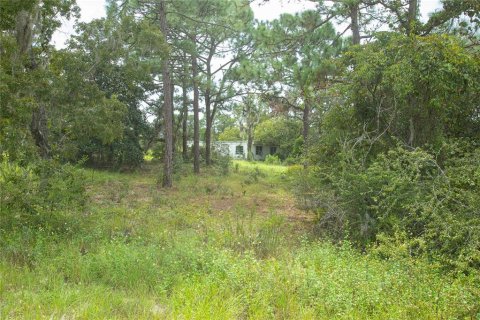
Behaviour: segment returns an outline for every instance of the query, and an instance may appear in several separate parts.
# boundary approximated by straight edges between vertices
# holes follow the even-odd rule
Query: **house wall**
[[[247,157],[246,151],[247,149],[247,142],[241,141],[219,141],[214,143],[214,147],[222,154],[231,156],[232,158],[243,159]],[[242,154],[237,154],[236,151],[238,146],[242,146],[243,150]]]
[[[238,159],[247,159],[247,141],[217,141],[214,145],[217,150],[221,153],[227,155],[227,154],[233,158]],[[253,143],[250,151],[252,154],[254,160],[264,160],[266,156],[271,153],[272,149],[277,147],[272,146]],[[236,151],[240,145],[243,149],[243,153],[239,154]],[[257,146],[261,147],[261,153],[257,153]]]
[[[265,160],[266,156],[271,153],[272,146],[259,144],[254,144],[252,148],[252,153],[254,157],[255,160]],[[261,151],[258,155],[257,152],[257,146],[261,147]]]

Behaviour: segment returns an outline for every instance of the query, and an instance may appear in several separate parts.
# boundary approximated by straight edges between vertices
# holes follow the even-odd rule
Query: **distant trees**
[[[245,33],[252,22],[252,14],[247,2],[238,0],[223,0],[194,2],[190,1],[155,1],[139,1],[137,10],[147,21],[155,21],[159,17],[157,8],[164,6],[166,15],[165,23],[168,24],[165,41],[170,45],[169,63],[163,64],[161,77],[163,86],[161,97],[166,104],[175,93],[175,86],[182,87],[181,108],[179,113],[163,110],[162,122],[165,130],[165,152],[169,153],[169,129],[176,116],[182,128],[182,155],[187,158],[186,141],[187,137],[189,104],[191,103],[193,114],[193,165],[195,174],[200,172],[200,122],[201,102],[204,102],[205,130],[204,134],[206,146],[205,161],[208,166],[211,162],[211,142],[213,123],[218,110],[229,97],[235,94],[229,73],[233,65],[238,62],[245,51]],[[166,89],[164,81],[171,79],[171,85]],[[171,70],[171,77],[165,77],[167,68]],[[218,59],[224,59],[217,63]],[[173,119],[169,119],[173,113]]]
[[[278,148],[276,152],[281,160],[288,158],[294,159],[301,156],[303,150],[302,125],[301,121],[295,119],[283,117],[272,117],[261,122],[256,126],[254,135],[256,143],[262,143],[268,145],[277,146]]]
[[[239,128],[237,127],[228,127],[218,135],[218,140],[221,141],[234,141],[241,140],[241,132]]]
[[[258,48],[252,59],[246,61],[239,73],[247,79],[254,78],[257,85],[257,90],[261,95],[263,101],[267,102],[273,114],[288,114],[300,117],[303,127],[302,132],[304,149],[302,153],[306,154],[308,149],[312,115],[317,111],[317,107],[323,103],[323,91],[334,78],[335,74],[335,68],[331,60],[339,53],[342,47],[342,43],[329,19],[325,19],[315,11],[306,11],[297,15],[284,14],[277,20],[259,24],[253,34]]]

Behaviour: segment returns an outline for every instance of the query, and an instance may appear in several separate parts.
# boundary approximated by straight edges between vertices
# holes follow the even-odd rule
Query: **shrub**
[[[251,184],[256,183],[258,182],[260,177],[264,177],[266,176],[264,172],[261,171],[258,167],[254,167],[253,170],[249,170],[246,175],[244,182],[244,183],[248,185]]]
[[[265,163],[270,164],[277,165],[281,164],[281,160],[279,159],[278,155],[269,155],[271,154],[267,155],[265,159]]]
[[[338,238],[348,237],[362,248],[374,243],[385,245],[391,240],[403,239],[410,255],[419,255],[426,254],[448,266],[463,270],[480,269],[480,218],[477,214],[480,210],[480,201],[477,196],[480,192],[480,150],[462,152],[456,144],[445,145],[442,153],[449,155],[441,165],[436,161],[439,155],[419,148],[410,150],[400,147],[378,155],[369,166],[364,166],[352,160],[330,165],[318,166],[304,175],[297,175],[295,188],[299,201],[318,214],[320,230],[324,234],[334,235]]]
[[[0,228],[5,230],[17,227],[30,227],[39,226],[58,231],[64,230],[68,226],[63,221],[62,216],[69,212],[76,212],[84,208],[86,202],[85,179],[83,172],[74,166],[67,164],[62,166],[54,161],[41,161],[27,167],[23,167],[14,162],[9,162],[8,157],[4,157],[4,159],[0,164],[0,217]]]
[[[286,165],[295,165],[299,163],[299,159],[294,157],[288,157],[284,160],[283,164]]]
[[[121,169],[123,170],[127,169],[131,170],[138,167],[143,163],[144,159],[143,151],[138,141],[136,141],[135,137],[127,136],[125,138],[113,141],[111,144],[106,145],[101,141],[94,139],[80,146],[79,153],[71,156],[63,155],[64,160],[78,159],[80,156],[84,156],[88,157],[87,165],[98,168],[107,168],[117,170]]]
[[[217,152],[213,152],[213,158],[212,156],[213,163],[219,174],[224,175],[228,175],[231,167],[232,163],[231,157],[228,155],[224,155]]]
[[[282,160],[290,156],[296,156],[300,154],[302,148],[298,145],[303,143],[303,138],[301,138],[301,129],[302,125],[300,121],[283,117],[275,117],[266,120],[258,124],[255,130],[255,134],[254,134],[256,142],[260,142],[264,144],[278,146],[277,153],[278,157]]]

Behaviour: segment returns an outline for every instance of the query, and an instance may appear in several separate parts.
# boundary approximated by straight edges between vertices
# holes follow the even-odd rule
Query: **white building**
[[[217,151],[225,155],[229,155],[233,158],[242,159],[246,159],[248,154],[247,153],[247,141],[216,141],[213,146]],[[253,142],[252,144],[252,148],[250,151],[254,160],[264,160],[267,155],[272,155],[276,153],[278,148],[274,146]]]

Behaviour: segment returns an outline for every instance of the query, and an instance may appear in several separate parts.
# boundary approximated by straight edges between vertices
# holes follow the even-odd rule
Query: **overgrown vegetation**
[[[7,234],[25,228],[36,230],[40,229],[55,233],[71,232],[72,225],[76,219],[75,215],[80,214],[87,204],[84,181],[85,177],[82,171],[71,165],[59,165],[53,162],[41,161],[25,167],[12,163],[5,157],[0,164],[0,231]]]
[[[480,319],[480,66],[479,45],[480,8],[478,0],[441,0],[441,6],[427,17],[418,0],[355,0],[315,1],[315,8],[265,21],[255,20],[254,0],[178,0],[106,1],[106,16],[86,23],[78,22],[80,9],[73,0],[0,0],[0,318],[199,318],[420,319]],[[73,19],[76,31],[60,50],[52,44],[55,33],[66,19]],[[232,155],[217,153],[215,141],[242,140]],[[232,163],[231,156],[249,160]]]
[[[2,298],[0,313],[1,318],[63,317],[84,318],[206,318],[210,319],[241,318],[269,319],[274,318],[349,318],[383,319],[476,317],[480,309],[478,279],[471,275],[446,276],[438,267],[421,259],[399,256],[386,260],[378,258],[378,254],[360,254],[346,241],[339,246],[317,241],[310,231],[311,222],[308,216],[294,208],[285,174],[286,167],[238,162],[239,170],[226,178],[211,171],[201,176],[183,176],[177,182],[178,191],[159,190],[156,183],[156,163],[137,173],[121,174],[90,171],[85,172],[89,205],[78,213],[73,232],[52,232],[34,225],[26,226],[14,232],[2,232],[0,236],[0,294]],[[244,184],[245,176],[258,175],[256,183]]]
[[[337,87],[345,93],[345,99],[328,109],[319,125],[322,135],[309,152],[310,170],[298,174],[296,191],[302,204],[317,213],[319,232],[338,241],[346,237],[362,249],[376,247],[386,257],[395,253],[395,246],[402,248],[404,254],[415,257],[424,256],[441,263],[444,267],[463,272],[478,272],[480,259],[479,181],[478,110],[476,100],[480,93],[478,79],[480,68],[477,54],[461,48],[455,39],[445,36],[419,37],[388,36],[374,44],[359,48],[345,55],[354,68],[346,71],[353,82]],[[379,51],[376,45],[383,45],[385,50]]]

